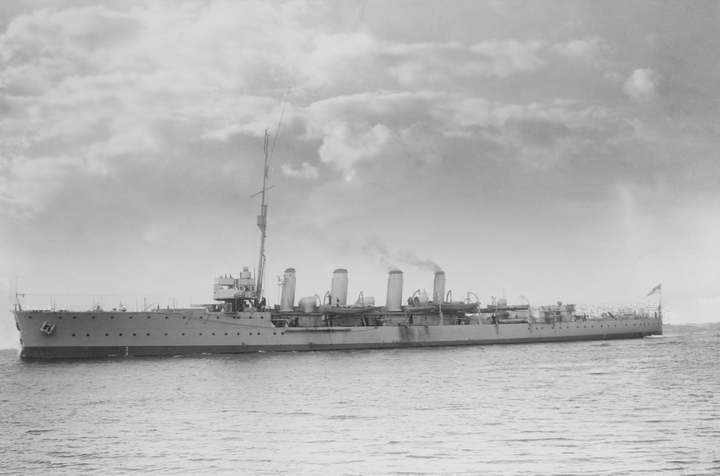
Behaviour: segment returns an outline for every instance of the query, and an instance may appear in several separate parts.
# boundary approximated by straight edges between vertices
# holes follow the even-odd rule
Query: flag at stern
[[[661,291],[661,284],[659,284],[650,291],[646,297],[648,297]]]

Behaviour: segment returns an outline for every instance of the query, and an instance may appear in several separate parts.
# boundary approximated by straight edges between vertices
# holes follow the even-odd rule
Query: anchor
[[[40,330],[42,332],[46,335],[51,335],[54,331],[56,326],[54,324],[50,325],[46,320],[41,327]]]

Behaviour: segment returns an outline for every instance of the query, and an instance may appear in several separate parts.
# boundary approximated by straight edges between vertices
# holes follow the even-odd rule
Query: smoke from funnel
[[[441,272],[442,270],[438,264],[431,260],[418,257],[415,253],[408,251],[391,251],[376,238],[366,242],[360,249],[365,253],[373,255],[388,272],[398,270],[402,267],[412,266],[424,270],[428,270],[434,272]]]

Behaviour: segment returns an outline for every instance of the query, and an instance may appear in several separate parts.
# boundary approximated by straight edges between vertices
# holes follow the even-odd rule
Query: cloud
[[[532,146],[541,147],[550,147],[559,140],[569,135],[569,127],[562,122],[537,118],[529,118],[513,121],[509,126],[516,131],[522,142]]]
[[[281,166],[281,170],[283,174],[288,177],[298,178],[303,179],[315,179],[319,178],[319,172],[317,167],[312,166],[306,162],[303,162],[301,166],[300,170],[294,169],[290,163],[286,163]]]
[[[60,10],[40,10],[17,17],[10,22],[6,31],[0,38],[0,49],[5,64],[13,66],[3,68],[0,78],[10,95],[21,94],[40,96],[49,88],[53,87],[65,78],[76,75],[85,76],[115,70],[118,60],[127,62],[127,58],[106,57],[104,62],[98,61],[103,54],[139,34],[143,27],[139,20],[126,13],[109,10],[99,7],[85,7]]]
[[[344,174],[346,180],[351,180],[355,172],[355,166],[357,162],[374,160],[380,156],[384,147],[389,143],[392,134],[388,127],[382,124],[376,124],[372,126],[365,124],[352,124],[346,121],[336,121],[327,125],[325,129],[325,137],[318,151],[321,160],[325,163],[333,166]]]
[[[519,72],[535,71],[544,64],[540,56],[544,41],[492,40],[469,42],[416,42],[384,40],[365,31],[334,31],[332,24],[317,23],[317,11],[303,3],[222,2],[187,3],[177,7],[161,4],[128,7],[98,6],[37,11],[13,17],[0,41],[7,66],[0,73],[10,114],[0,135],[7,172],[16,167],[9,157],[22,155],[27,161],[57,153],[86,165],[76,172],[89,175],[114,175],[122,163],[180,162],[187,154],[183,142],[201,140],[225,142],[259,137],[279,116],[287,84],[295,89],[282,126],[305,127],[307,141],[319,141],[316,150],[321,162],[350,180],[360,164],[393,159],[433,164],[441,161],[442,131],[447,128],[432,111],[449,96],[436,87],[475,77],[505,78]],[[14,189],[25,196],[15,201],[30,210],[40,210],[62,183],[48,185],[44,173],[25,179],[48,193],[40,194]],[[313,101],[320,88],[371,88],[370,92],[345,95],[338,90]],[[286,176],[317,178],[320,169],[303,166],[300,170],[284,167]],[[378,83],[395,89],[399,86],[421,85],[436,88],[398,93],[372,89]],[[33,133],[9,137],[7,131],[28,129],[28,124],[36,124]],[[267,31],[283,31],[277,36]]]
[[[656,93],[656,86],[659,80],[659,76],[652,69],[636,69],[633,72],[624,84],[624,91],[632,98],[638,101],[643,101],[652,98]]]
[[[275,6],[259,2],[214,2],[203,7],[200,3],[186,3],[179,7],[161,3],[145,6],[110,5],[40,10],[18,15],[10,21],[0,40],[3,126],[0,130],[0,181],[11,184],[3,189],[2,201],[13,206],[15,217],[28,217],[43,210],[55,192],[65,187],[64,171],[67,161],[84,166],[75,168],[74,173],[93,176],[117,173],[121,162],[180,161],[188,153],[176,154],[178,140],[216,139],[225,140],[239,133],[257,137],[279,117],[280,97],[286,89],[284,78],[315,79],[303,75],[313,36],[301,25],[307,13],[298,1]],[[282,25],[282,35],[264,34]],[[292,120],[292,110],[287,111],[286,123]],[[63,157],[52,162],[50,155]],[[37,170],[41,164],[49,170]]]
[[[450,137],[461,137],[467,140],[485,140],[495,144],[505,157],[518,159],[535,167],[539,164],[547,165],[558,165],[575,159],[580,151],[591,148],[596,144],[612,142],[626,138],[631,130],[631,126],[605,107],[584,102],[558,99],[524,104],[505,103],[478,97],[465,97],[461,95],[455,95],[435,104],[431,113],[443,122],[443,135]]]
[[[340,80],[355,82],[365,77],[359,71],[373,69],[372,60],[380,47],[376,40],[366,34],[355,33],[337,34],[324,33],[314,37],[305,60],[299,64],[299,68],[302,72],[304,77],[310,78],[307,85],[313,87],[336,83]]]
[[[426,116],[428,111],[435,103],[445,101],[447,93],[426,90],[414,91],[391,92],[386,90],[379,90],[350,94],[340,94],[313,102],[301,112],[306,121],[307,135],[310,139],[324,138],[327,125],[341,118],[350,122],[383,122],[394,129],[404,127],[411,123],[417,122],[419,118]]]
[[[391,62],[390,72],[404,86],[432,85],[446,84],[476,76],[504,78],[517,72],[532,71],[544,65],[538,54],[543,45],[540,41],[491,40],[469,46],[459,43],[421,43],[388,45],[383,51]]]
[[[601,38],[593,38],[577,39],[562,43],[558,43],[554,45],[554,49],[560,54],[575,59],[580,59],[590,63],[595,63],[601,53],[605,47],[605,41]]]
[[[12,163],[12,167],[0,174],[0,204],[4,205],[4,211],[12,217],[22,219],[30,219],[36,214],[44,210],[49,199],[55,192],[63,187],[66,177],[82,169],[85,164],[81,159],[70,157],[63,156],[59,157],[46,157],[36,158],[32,160],[22,157]]]
[[[310,142],[319,141],[317,153],[322,163],[341,173],[346,180],[352,179],[362,164],[381,162],[387,167],[389,162],[436,164],[441,160],[440,147],[443,138],[441,132],[442,126],[431,113],[436,104],[444,101],[447,95],[428,91],[393,93],[378,90],[378,92],[336,97],[315,102],[304,108],[295,110],[305,128],[305,139]]]
[[[560,120],[567,120],[578,114],[572,111],[578,106],[568,102],[556,102],[521,104],[504,103],[499,101],[492,101],[479,97],[467,97],[459,95],[447,98],[446,102],[438,102],[433,109],[433,114],[445,121],[448,128],[492,128],[501,129],[509,120],[518,120],[532,118],[540,118]]]

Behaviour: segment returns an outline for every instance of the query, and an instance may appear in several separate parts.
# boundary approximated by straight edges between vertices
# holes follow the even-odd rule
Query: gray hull
[[[233,354],[237,353],[357,349],[506,344],[592,340],[629,339],[662,334],[662,320],[653,318],[614,319],[548,323],[443,325],[400,325],[344,327],[275,327],[268,312],[211,313],[200,310],[168,310],[148,312],[86,312],[14,311],[21,338],[22,358],[72,358],[201,354]],[[41,330],[52,326],[50,334]]]

